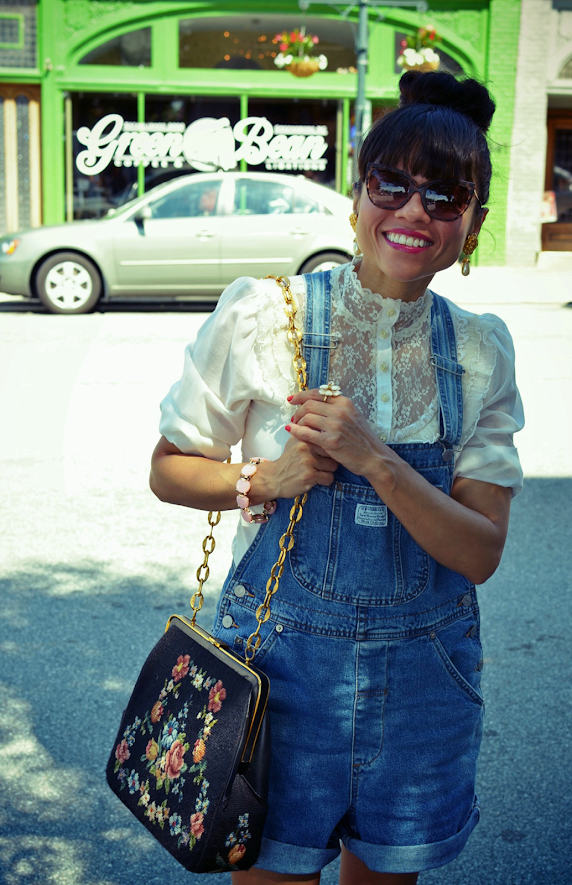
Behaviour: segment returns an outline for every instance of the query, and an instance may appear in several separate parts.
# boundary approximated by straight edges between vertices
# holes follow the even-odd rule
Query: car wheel
[[[350,260],[349,256],[342,253],[334,252],[323,252],[314,256],[303,264],[299,272],[300,274],[326,271],[346,263]]]
[[[36,292],[40,300],[50,312],[61,314],[79,314],[91,311],[101,296],[101,280],[97,267],[87,258],[74,252],[59,252],[46,259],[40,266],[36,274],[35,281]]]

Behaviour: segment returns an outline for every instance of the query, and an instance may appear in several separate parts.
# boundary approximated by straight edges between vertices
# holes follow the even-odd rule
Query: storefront
[[[303,13],[295,0],[283,0],[272,5],[272,14],[261,0],[216,2],[183,2],[175,0],[42,0],[39,11],[38,81],[41,85],[42,221],[48,223],[101,216],[117,204],[174,175],[213,168],[270,170],[306,175],[346,193],[352,178],[352,122],[357,83],[355,47],[357,8],[313,4]],[[395,102],[400,69],[396,63],[402,40],[427,23],[428,15],[440,34],[441,68],[493,81],[503,76],[495,125],[499,143],[510,141],[512,83],[506,69],[495,67],[494,42],[500,31],[517,41],[519,0],[437,0],[423,17],[412,8],[372,7],[370,14],[367,95],[374,116]],[[302,27],[319,39],[319,51],[327,60],[327,67],[305,78],[277,66],[277,33]],[[492,225],[498,264],[504,241],[503,172],[509,157],[501,148],[496,159],[500,175],[495,184],[499,210]],[[15,83],[15,72],[0,69],[0,79]]]

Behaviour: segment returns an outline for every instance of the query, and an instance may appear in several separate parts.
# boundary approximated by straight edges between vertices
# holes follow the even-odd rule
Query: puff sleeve
[[[224,460],[230,455],[230,449],[243,437],[246,418],[251,400],[261,397],[261,373],[257,364],[254,345],[257,333],[257,314],[260,299],[256,280],[241,277],[230,285],[222,295],[215,310],[200,329],[195,341],[186,347],[182,377],[173,386],[161,404],[160,432],[184,453],[200,455],[216,460]]]
[[[514,496],[521,490],[523,482],[522,470],[516,449],[513,442],[513,434],[524,427],[523,406],[516,383],[514,346],[509,332],[503,321],[496,316],[486,315],[479,318],[481,322],[481,333],[480,358],[491,359],[492,367],[486,387],[475,374],[473,388],[480,401],[476,419],[469,426],[468,434],[455,465],[455,475],[491,483],[511,488]],[[468,395],[468,403],[470,412],[471,394]]]

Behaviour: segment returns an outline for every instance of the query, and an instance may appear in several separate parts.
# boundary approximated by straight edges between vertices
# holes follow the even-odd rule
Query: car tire
[[[299,270],[300,274],[325,271],[346,263],[350,260],[349,256],[343,253],[335,252],[323,252],[316,255],[306,261]]]
[[[39,267],[35,277],[35,285],[37,296],[49,312],[60,314],[81,314],[91,311],[99,300],[102,289],[101,277],[94,263],[82,255],[72,252],[58,252],[43,261]]]

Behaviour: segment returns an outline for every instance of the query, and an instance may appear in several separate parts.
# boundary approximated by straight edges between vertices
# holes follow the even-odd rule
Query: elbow
[[[472,583],[478,585],[483,584],[496,572],[501,560],[502,550],[498,551],[493,551],[486,557],[468,564],[466,569],[462,571],[463,576],[467,578]]]
[[[150,472],[149,481],[149,486],[153,494],[163,503],[171,503],[170,497],[166,494],[166,490],[160,480],[156,473],[152,468]]]

